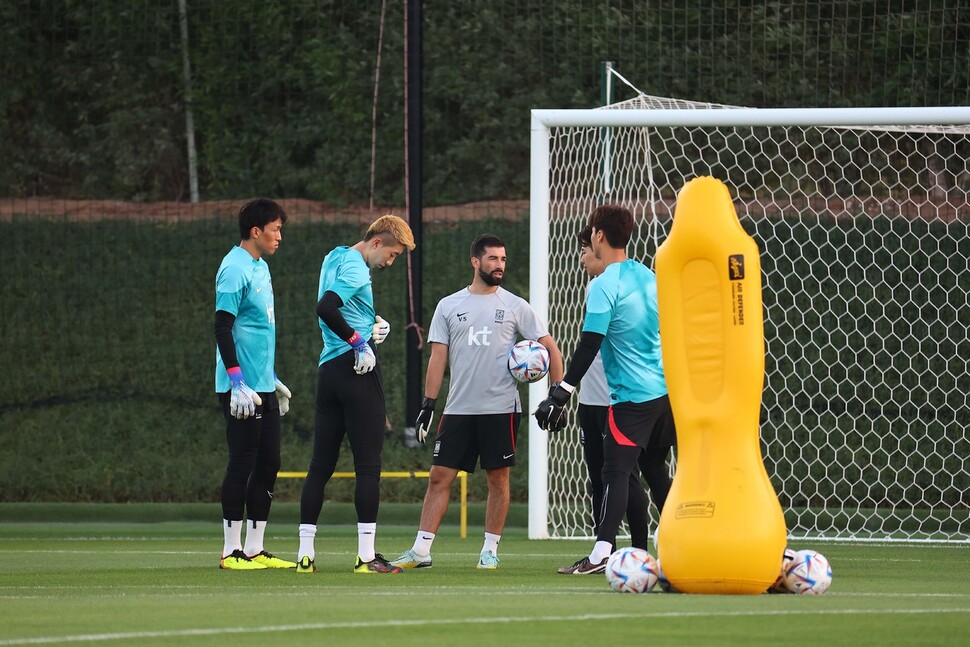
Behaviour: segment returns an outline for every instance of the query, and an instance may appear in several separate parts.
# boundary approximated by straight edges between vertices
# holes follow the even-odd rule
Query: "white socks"
[[[309,557],[312,562],[315,558],[314,541],[317,529],[316,524],[299,524],[299,541],[298,560],[305,556]]]
[[[376,522],[374,523],[358,523],[358,556],[362,562],[371,562],[375,557],[375,548]]]
[[[245,546],[244,551],[248,557],[252,557],[261,553],[264,549],[264,534],[267,521],[256,521],[248,520]]]
[[[375,557],[375,551],[376,523],[358,523],[358,556],[362,562],[372,561]],[[311,560],[315,560],[314,542],[317,526],[309,524],[300,524],[299,529],[300,542],[298,554],[298,560],[307,555]],[[420,557],[429,556],[436,533],[419,530],[411,550]],[[485,532],[482,552],[490,551],[497,556],[499,543],[501,535]],[[605,542],[598,542],[606,545],[606,555],[609,555],[609,544]],[[250,541],[247,535],[247,554],[257,554],[249,553]],[[259,537],[262,538],[262,528]],[[257,524],[266,522],[255,522]]]
[[[233,551],[242,549],[241,534],[243,524],[243,520],[228,520],[224,519],[223,527],[224,531],[224,540],[223,557],[229,556]]]
[[[424,557],[430,554],[431,547],[436,535],[431,532],[419,530],[416,536],[412,549],[413,552],[420,557]]]
[[[358,555],[363,563],[371,561],[375,558],[375,547],[376,523],[358,523]],[[314,541],[317,530],[316,524],[299,524],[299,533],[300,541],[298,553],[298,561],[306,556],[313,560],[315,559]]]
[[[609,542],[601,541],[597,541],[593,549],[588,557],[590,563],[595,565],[600,563],[612,553],[612,546]]]
[[[484,542],[482,552],[490,551],[497,556],[497,551],[498,545],[501,535],[485,532],[484,535]]]

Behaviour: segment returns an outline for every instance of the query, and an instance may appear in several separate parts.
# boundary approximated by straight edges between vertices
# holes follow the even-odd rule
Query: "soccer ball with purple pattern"
[[[828,560],[821,554],[813,550],[799,550],[794,554],[785,571],[785,581],[788,588],[792,593],[807,595],[823,595],[829,588],[832,581],[832,571]]]
[[[648,593],[657,583],[660,570],[656,559],[643,549],[632,547],[623,547],[614,552],[608,559],[605,571],[605,576],[613,590],[626,593]]]
[[[542,344],[532,340],[521,340],[510,349],[508,359],[508,369],[513,378],[520,382],[528,383],[535,382],[543,378],[549,370],[550,360],[548,351]]]

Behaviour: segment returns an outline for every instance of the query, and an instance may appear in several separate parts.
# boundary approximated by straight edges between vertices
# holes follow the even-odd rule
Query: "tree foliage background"
[[[0,501],[216,501],[225,458],[224,427],[213,392],[212,283],[219,260],[238,239],[234,209],[257,194],[286,201],[291,214],[280,251],[271,260],[278,315],[278,371],[294,392],[293,410],[283,421],[283,468],[303,470],[309,457],[319,336],[314,309],[320,261],[334,245],[352,243],[369,217],[369,200],[400,213],[405,201],[405,2],[321,0],[185,0],[201,205],[189,206],[186,118],[189,95],[183,72],[179,0],[3,0],[0,4],[0,239],[10,242],[6,278],[0,285],[0,430]],[[422,322],[427,323],[437,300],[468,283],[468,243],[482,230],[497,233],[509,242],[508,288],[527,297],[529,242],[528,211],[530,108],[590,108],[600,104],[600,62],[609,60],[635,85],[649,94],[756,107],[970,105],[970,8],[961,0],[695,0],[495,0],[423,0],[424,221]],[[404,429],[407,299],[410,277],[403,262],[374,280],[377,307],[397,331],[380,348],[391,428]],[[394,470],[426,469],[429,452],[405,448],[401,433],[391,433],[385,445],[384,466]],[[425,484],[416,481],[388,488],[385,497],[419,501]],[[371,151],[376,65],[380,53],[374,180],[371,194]],[[513,499],[525,500],[527,468],[513,470]],[[328,496],[351,498],[351,485],[330,484]],[[472,500],[484,497],[484,478],[469,480]],[[299,496],[297,483],[279,485],[280,498]],[[338,468],[352,469],[346,450]]]
[[[970,7],[958,0],[850,0],[835,2],[620,0],[500,1],[424,0],[425,201],[433,205],[527,195],[529,108],[591,108],[599,102],[599,62],[611,59],[624,76],[650,94],[757,107],[964,105],[970,103]],[[0,197],[46,196],[140,200],[185,200],[188,195],[185,113],[186,98],[177,0],[9,0],[0,4]],[[307,198],[338,205],[365,203],[370,197],[371,120],[382,3],[323,0],[237,1],[187,0],[188,44],[202,198],[215,199],[254,195]],[[381,204],[403,204],[404,54],[405,2],[386,3],[378,99],[375,198]]]

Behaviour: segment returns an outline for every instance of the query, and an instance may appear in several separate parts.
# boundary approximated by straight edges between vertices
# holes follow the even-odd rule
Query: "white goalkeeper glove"
[[[241,368],[237,366],[227,370],[231,383],[230,410],[230,414],[237,419],[246,419],[255,414],[256,406],[263,405],[260,396],[246,384]]]
[[[292,396],[290,391],[274,374],[275,388],[276,394],[278,398],[280,415],[281,417],[286,415],[290,408],[290,399]]]
[[[381,344],[389,334],[390,330],[390,324],[379,315],[377,315],[372,331],[372,338],[375,344]]]
[[[355,332],[353,336],[348,341],[355,353],[355,359],[354,370],[358,375],[362,375],[373,370],[376,364],[376,357],[373,350],[362,336]]]

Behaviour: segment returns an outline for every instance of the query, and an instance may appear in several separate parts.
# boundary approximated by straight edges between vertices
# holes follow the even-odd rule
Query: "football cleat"
[[[218,568],[226,570],[260,570],[268,568],[265,564],[256,562],[249,559],[241,549],[236,549],[230,555],[222,557]]]
[[[363,562],[358,555],[354,569],[354,573],[403,573],[402,568],[391,564],[380,553],[376,553],[374,559],[368,562]]]
[[[248,557],[252,562],[264,564],[268,568],[287,569],[297,567],[297,563],[279,558],[264,550],[257,554]]]
[[[481,551],[479,562],[478,560],[477,568],[481,570],[494,570],[498,567],[500,560],[492,551],[488,550]]]
[[[317,570],[314,563],[314,560],[307,556],[302,556],[296,566],[296,573],[312,573]]]
[[[421,556],[416,553],[413,549],[409,549],[400,556],[394,560],[390,561],[391,565],[402,569],[425,568],[432,568],[432,560],[431,555]]]
[[[556,571],[560,574],[565,574],[586,575],[591,574],[604,573],[608,559],[607,557],[597,564],[590,563],[588,556],[579,560],[570,566],[561,567]]]

